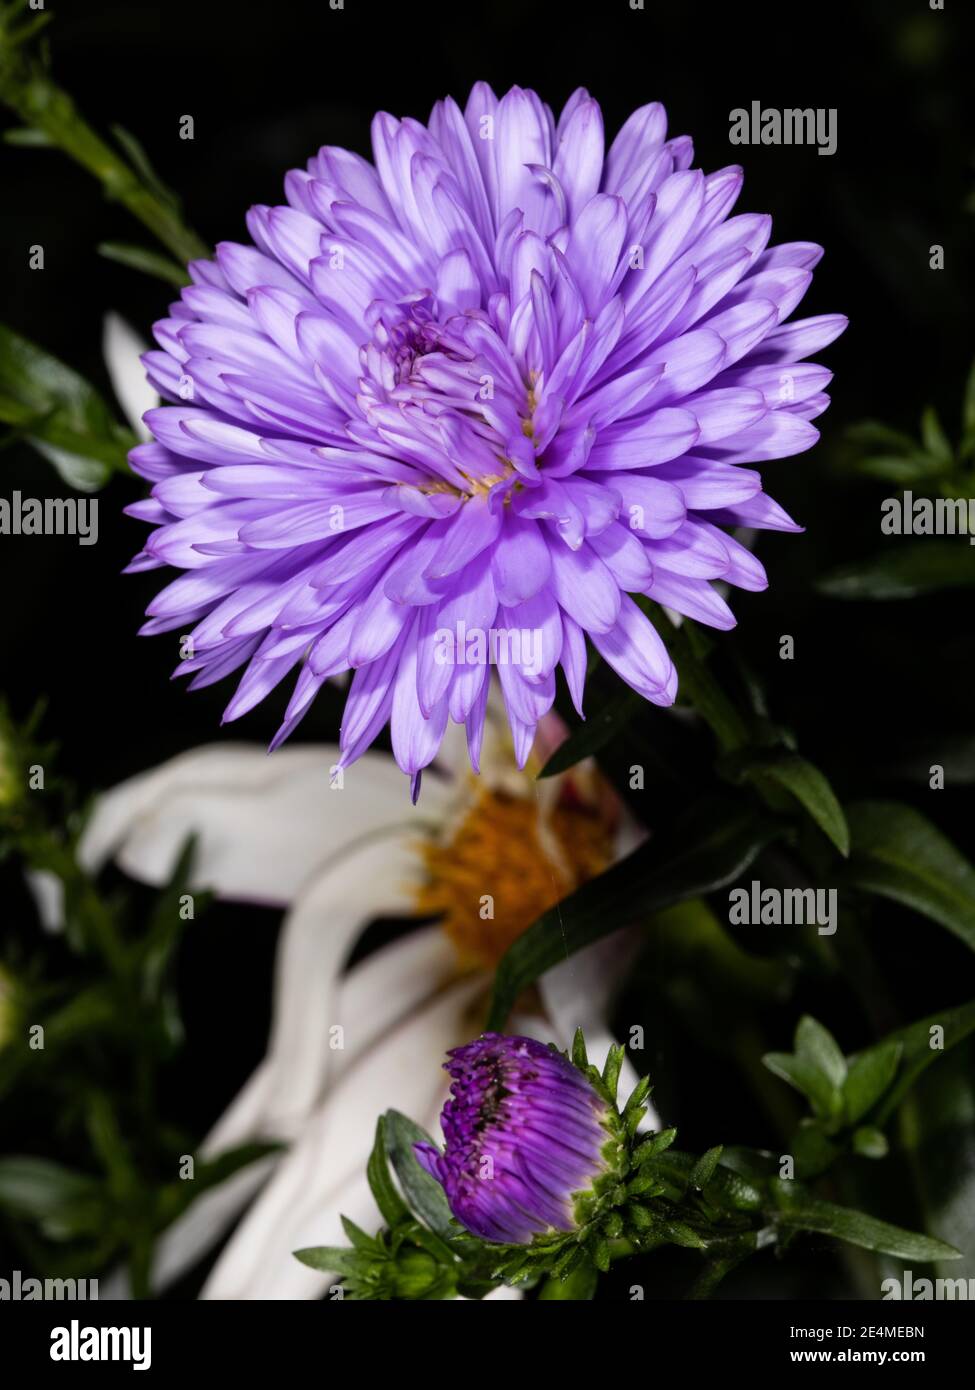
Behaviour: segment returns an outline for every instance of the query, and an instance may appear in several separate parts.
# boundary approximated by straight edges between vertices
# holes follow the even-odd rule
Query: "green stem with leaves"
[[[0,11],[0,100],[23,120],[27,131],[15,133],[15,143],[46,144],[60,148],[99,181],[106,197],[123,204],[182,264],[211,254],[209,247],[183,222],[176,200],[156,179],[136,142],[122,132],[116,132],[132,163],[114,150],[82,117],[71,97],[48,76],[45,64],[30,57],[25,45],[51,17],[42,14],[17,26],[15,21],[21,5],[11,5]]]

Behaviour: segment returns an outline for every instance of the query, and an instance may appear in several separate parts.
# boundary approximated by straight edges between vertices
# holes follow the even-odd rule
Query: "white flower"
[[[160,398],[148,381],[140,358],[150,347],[129,324],[116,313],[110,312],[105,317],[103,325],[103,355],[115,395],[129,424],[141,441],[149,440],[150,432],[143,422],[143,414],[159,406]]]
[[[343,966],[366,924],[378,918],[413,916],[429,891],[431,862],[442,862],[459,827],[476,836],[485,796],[529,812],[552,878],[564,850],[557,829],[560,779],[537,782],[516,770],[497,720],[491,720],[479,786],[465,773],[465,752],[449,741],[436,768],[427,769],[418,810],[403,806],[400,774],[391,756],[371,752],[345,774],[342,789],[329,785],[338,750],[328,745],[292,747],[268,756],[257,747],[231,743],[200,748],[118,786],[99,800],[83,838],[79,856],[92,872],[112,857],[132,877],[155,886],[166,883],[187,836],[198,836],[194,883],[229,899],[286,907],[275,967],[271,1032],[266,1057],[200,1146],[203,1157],[258,1138],[282,1138],[290,1143],[285,1155],[262,1160],[196,1200],[158,1242],[151,1282],[158,1291],[191,1267],[247,1208],[205,1282],[201,1297],[216,1299],[303,1299],[320,1297],[330,1278],[297,1262],[290,1252],[306,1245],[343,1244],[340,1214],[369,1229],[380,1223],[364,1174],[378,1115],[393,1105],[436,1134],[447,1082],[441,1067],[446,1051],[481,1031],[490,974],[459,962],[455,919],[454,943],[439,926],[423,926],[376,951],[343,974]],[[519,1016],[511,1026],[568,1047],[576,1026],[584,1027],[591,1057],[600,1063],[612,1041],[604,1020],[615,982],[631,957],[631,940],[618,933],[550,971],[538,984],[544,1015]],[[611,855],[628,851],[640,835],[612,803],[618,820]],[[593,769],[584,767],[572,773],[576,791],[597,786]],[[120,1275],[103,1286],[102,1297],[126,1297],[126,1282]],[[484,863],[484,891],[490,891],[504,865]],[[621,1080],[623,1090],[637,1080],[631,1069]],[[537,914],[528,902],[525,926]]]

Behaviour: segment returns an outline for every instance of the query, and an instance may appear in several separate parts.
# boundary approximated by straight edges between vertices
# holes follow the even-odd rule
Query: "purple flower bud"
[[[605,1125],[612,1112],[580,1071],[561,1054],[532,1039],[491,1033],[452,1051],[445,1066],[454,1080],[440,1119],[446,1141],[444,1153],[427,1144],[416,1145],[417,1157],[425,1169],[443,1185],[453,1215],[468,1230],[487,1241],[527,1245],[535,1235],[574,1231],[578,1226],[574,1198],[590,1189],[594,1181],[611,1167],[605,1151],[612,1152],[612,1136]]]

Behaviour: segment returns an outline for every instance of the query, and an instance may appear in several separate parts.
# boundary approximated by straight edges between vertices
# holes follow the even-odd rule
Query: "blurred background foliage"
[[[279,691],[228,734],[219,731],[223,686],[190,697],[167,680],[174,651],[134,636],[155,577],[119,577],[143,530],[120,513],[141,487],[117,467],[128,441],[100,356],[103,313],[115,308],[143,332],[165,311],[180,250],[192,251],[166,189],[173,188],[203,243],[242,237],[246,206],[280,199],[283,174],[327,141],[366,153],[375,109],[423,117],[441,94],[463,95],[474,79],[531,85],[556,107],[581,83],[601,101],[610,132],[643,101],[663,100],[674,132],[690,132],[703,168],[742,161],[747,175],[739,209],[772,212],[775,240],[814,239],[827,248],[802,312],[848,312],[852,326],[826,356],[837,377],[817,450],[766,468],[770,490],[807,529],[803,537],[762,534],[758,546],[772,583],[765,594],[736,593],[734,634],[682,634],[678,664],[698,722],[629,700],[603,668],[594,671],[584,741],[646,825],[672,828],[642,872],[643,898],[624,874],[616,893],[646,924],[646,948],[617,1007],[621,1036],[640,1023],[647,1047],[633,1056],[688,1148],[743,1142],[780,1152],[794,1135],[799,1099],[760,1057],[786,1053],[802,1013],[821,1019],[848,1055],[975,995],[972,783],[975,778],[970,601],[975,555],[964,539],[882,537],[880,502],[906,488],[926,496],[971,496],[975,434],[971,323],[975,174],[970,98],[971,14],[903,0],[790,4],[608,6],[577,11],[531,0],[415,6],[291,4],[273,26],[251,23],[230,0],[139,6],[96,0],[56,9],[48,34],[57,82],[116,149],[174,221],[162,246],[132,219],[132,197],[108,200],[78,164],[17,134],[3,152],[5,329],[0,341],[3,496],[64,493],[49,460],[72,430],[98,438],[105,470],[98,546],[79,547],[73,537],[1,538],[5,661],[0,687],[20,728],[40,694],[49,702],[41,730],[10,737],[21,753],[31,738],[58,737],[57,770],[85,796],[189,747],[224,737],[270,740],[287,695]],[[124,1250],[143,1268],[153,1234],[180,1202],[159,1154],[199,1136],[264,1052],[272,940],[255,911],[215,904],[167,947],[144,1010],[120,1010],[29,1093],[10,1077],[16,1112],[0,1090],[0,1114],[17,1147],[99,1182],[97,1200],[80,1188],[76,1259],[104,1265]],[[43,827],[6,825],[4,965],[43,997],[45,1011],[139,987],[160,937],[154,895],[108,876],[99,886],[75,883],[81,926],[73,939],[41,937],[21,870],[50,838],[69,856],[84,801],[47,784]],[[844,1199],[966,1247],[968,1261],[951,1275],[973,1274],[975,1061],[970,1038],[923,1075],[886,1129],[893,1149],[883,1163],[856,1151],[843,1164]],[[734,870],[767,883],[809,881],[844,889],[841,933],[804,944],[772,928],[724,926]],[[832,1241],[808,1239],[781,1269],[760,1257],[728,1280],[730,1295],[768,1297],[876,1296],[880,1266],[838,1256]],[[838,151],[728,146],[728,111],[751,104],[837,108]],[[39,1227],[8,1204],[0,1231],[39,1266],[60,1267],[59,1222]],[[44,385],[25,338],[81,374],[56,379],[60,416],[17,393],[25,379]],[[305,741],[335,738],[342,694],[328,687],[296,736]],[[671,1294],[692,1252],[672,1251],[640,1270],[649,1296]],[[524,978],[529,950],[545,946],[545,920],[502,967],[498,998]],[[96,944],[103,909],[122,943],[113,957]],[[52,428],[57,426],[43,463],[26,437]],[[44,246],[44,271],[29,269],[29,247]],[[601,1286],[624,1297],[631,1270]],[[646,766],[645,789],[628,785],[633,763]],[[612,881],[593,899],[604,924]],[[178,138],[182,115],[194,116],[195,139]],[[784,635],[795,638],[795,659],[779,659]],[[944,766],[944,789],[931,789],[931,765]],[[929,268],[934,245],[944,247],[944,270]]]

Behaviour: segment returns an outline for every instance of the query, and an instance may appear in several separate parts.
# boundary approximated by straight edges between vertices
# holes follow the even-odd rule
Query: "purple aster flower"
[[[735,623],[713,580],[755,591],[767,585],[763,567],[727,528],[801,529],[764,492],[756,464],[810,448],[831,372],[805,360],[840,334],[846,319],[832,314],[788,323],[822,250],[804,241],[769,248],[770,218],[729,214],[743,182],[739,167],[701,173],[686,137],[667,139],[664,110],[656,103],[635,111],[605,152],[600,106],[579,89],[557,119],[533,92],[514,88],[501,99],[478,83],[463,111],[450,99],[437,104],[427,125],[377,114],[373,127],[374,163],[330,146],[285,178],[286,206],[251,208],[247,223],[254,244],[220,243],[214,261],[191,264],[192,283],[155,331],[161,349],[144,358],[151,382],[171,404],[145,415],[155,440],[132,450],[132,467],[153,484],[151,497],[128,510],[156,527],[131,569],[175,566],[186,571],[152,601],[144,633],[179,629],[193,644],[180,668],[199,687],[244,668],[224,718],[241,717],[297,667],[297,682],[275,745],[295,728],[326,678],[353,671],[340,735],[344,765],[353,762],[389,723],[396,761],[415,780],[436,755],[448,720],[464,725],[476,770],[492,663],[496,665],[519,762],[525,762],[539,718],[552,706],[558,665],[581,715],[587,639],[628,684],[656,705],[672,704],[678,681],[665,646],[633,594],[720,629]]]
[[[492,1242],[526,1244],[536,1235],[576,1230],[575,1198],[611,1167],[603,1151],[614,1142],[606,1125],[612,1111],[580,1072],[566,1057],[533,1039],[489,1033],[469,1044],[452,1050],[445,1066],[454,1080],[440,1119],[446,1144],[443,1154],[427,1143],[416,1146],[417,1157],[426,1170],[443,1185],[453,1216],[472,1233]]]

